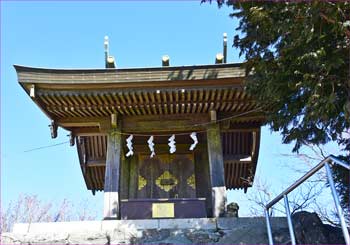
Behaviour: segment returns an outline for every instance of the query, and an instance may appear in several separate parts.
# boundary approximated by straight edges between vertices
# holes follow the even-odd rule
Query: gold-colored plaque
[[[174,203],[152,203],[152,218],[174,218]]]

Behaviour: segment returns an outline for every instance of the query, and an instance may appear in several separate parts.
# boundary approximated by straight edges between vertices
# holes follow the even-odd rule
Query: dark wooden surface
[[[196,180],[196,197],[201,198],[205,198],[206,200],[206,209],[208,214],[210,214],[212,209],[211,189],[209,173],[209,163],[208,156],[207,145],[199,145],[197,150],[195,152],[195,170],[196,176],[195,174]]]
[[[118,124],[118,128],[114,129],[116,133],[112,133],[107,136],[107,142],[106,165],[105,173],[104,190],[105,194],[104,207],[104,218],[119,218],[119,199],[120,187],[119,183],[120,179],[121,152],[121,145],[120,124]]]
[[[121,153],[122,153],[121,157],[120,176],[120,198],[123,199],[127,199],[129,196],[129,187],[130,179],[129,181],[130,175],[130,161],[131,159],[126,158],[125,155],[123,148],[122,147]]]
[[[194,159],[193,154],[189,153],[190,154],[157,154],[155,157],[151,158],[147,155],[139,155],[138,171],[138,175],[145,179],[148,183],[141,190],[137,190],[136,198],[176,198],[174,197],[183,198],[191,198],[196,197],[195,188],[191,187],[187,182],[190,177],[195,174],[194,169]],[[158,186],[157,183],[157,179],[161,177],[166,172],[171,174],[170,182],[176,180],[177,184],[167,190]],[[162,178],[164,179],[163,183],[168,182],[167,178]]]
[[[129,171],[130,169],[129,176],[129,198],[132,199],[136,198],[138,185],[138,154],[134,154],[133,156],[129,158],[129,166],[130,164]]]
[[[212,213],[214,217],[220,216],[224,213],[225,207],[226,195],[226,191],[221,191],[226,189],[225,182],[224,167],[223,154],[221,142],[220,129],[219,124],[213,124],[208,127],[207,132],[207,139],[209,163],[209,170],[210,180],[212,192]]]
[[[215,125],[210,125],[207,130],[207,139],[209,162],[209,169],[210,173],[211,185],[213,187],[218,187],[225,186],[224,172],[223,159],[223,152],[222,148],[221,141],[220,129],[218,124],[213,124]]]
[[[197,198],[181,198],[177,199],[169,199],[165,200],[149,199],[137,199],[121,200],[121,219],[152,219],[152,203],[174,203],[174,212],[175,218],[202,218],[207,217],[205,205],[205,200]]]
[[[119,190],[119,180],[120,172],[121,150],[121,135],[119,134],[111,134],[107,136],[107,148],[105,177],[104,190],[106,192],[118,192]]]

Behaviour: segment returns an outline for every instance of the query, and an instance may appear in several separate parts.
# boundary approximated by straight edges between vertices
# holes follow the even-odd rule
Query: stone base
[[[254,232],[258,233],[260,238],[259,242],[264,243],[268,243],[264,218],[221,218],[217,219],[201,218],[199,219],[165,219],[143,220],[115,220],[93,221],[71,222],[42,223],[22,224],[15,224],[12,233],[3,233],[1,239],[1,244],[122,244],[160,244],[170,244],[227,243],[258,243],[246,238],[255,237]],[[282,228],[288,232],[287,224],[285,218],[271,218],[272,225],[278,229]],[[257,224],[247,234],[242,236],[242,230],[247,230],[253,224]],[[276,234],[279,230],[275,230]]]

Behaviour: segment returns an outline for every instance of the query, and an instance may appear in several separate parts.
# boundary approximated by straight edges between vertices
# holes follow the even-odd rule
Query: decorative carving
[[[156,180],[156,185],[161,189],[167,192],[168,192],[174,187],[178,184],[178,181],[175,176],[174,176],[168,171],[164,171],[162,175],[159,176]]]
[[[195,176],[193,173],[187,180],[187,184],[194,189],[196,189],[195,182]]]
[[[144,188],[147,184],[147,180],[143,177],[140,175],[138,177],[138,189],[139,191],[143,189],[143,186]]]

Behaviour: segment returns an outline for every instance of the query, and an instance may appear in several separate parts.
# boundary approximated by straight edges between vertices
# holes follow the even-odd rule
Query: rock
[[[332,226],[327,224],[324,224],[324,227],[325,235],[327,238],[329,244],[345,244],[345,241],[343,233],[341,228]],[[350,234],[350,231],[349,232]]]
[[[217,232],[213,230],[213,231],[208,230],[204,231],[198,230],[194,230],[196,231],[189,231],[185,232],[186,237],[193,243],[196,244],[208,244],[217,242],[221,236],[217,234]]]
[[[141,237],[136,237],[138,238],[133,239],[133,243],[140,244],[149,243],[153,243],[159,241],[166,240],[170,235],[170,230],[166,230],[148,229],[149,230],[144,230]]]
[[[40,233],[38,234],[34,233],[32,234],[28,233],[24,235],[23,235],[21,240],[21,244],[68,244],[68,239],[69,235],[65,233]]]
[[[109,240],[107,234],[105,233],[96,233],[91,232],[87,233],[73,233],[68,237],[68,241],[67,244],[109,244]]]
[[[160,242],[153,243],[156,244],[162,245],[179,244],[194,244],[189,240],[182,234],[183,235],[179,235],[172,237],[168,237],[167,239],[159,241]]]
[[[239,205],[237,203],[233,202],[231,202],[231,203],[227,205],[227,210],[225,216],[226,217],[238,217],[238,215]]]
[[[291,240],[288,228],[281,228],[274,231],[273,232],[273,239],[274,243],[279,244],[291,244]],[[267,237],[267,232],[266,235]]]
[[[328,240],[325,234],[325,230],[322,221],[316,213],[310,213],[305,211],[301,211],[292,215],[293,226],[295,232],[296,242],[300,244],[328,244]]]
[[[1,236],[1,244],[21,244],[21,240],[23,239],[22,236],[17,236],[11,233],[2,233]]]
[[[151,229],[152,230],[147,230],[143,231],[143,234],[141,238],[136,239],[131,242],[134,244],[160,244],[164,245],[169,244],[192,244],[192,241],[191,241],[187,238],[182,230],[175,230],[163,229],[159,230]]]
[[[237,227],[233,229],[226,231],[226,234],[217,242],[220,244],[266,244],[268,243],[267,236],[262,228],[258,229],[254,227]]]

